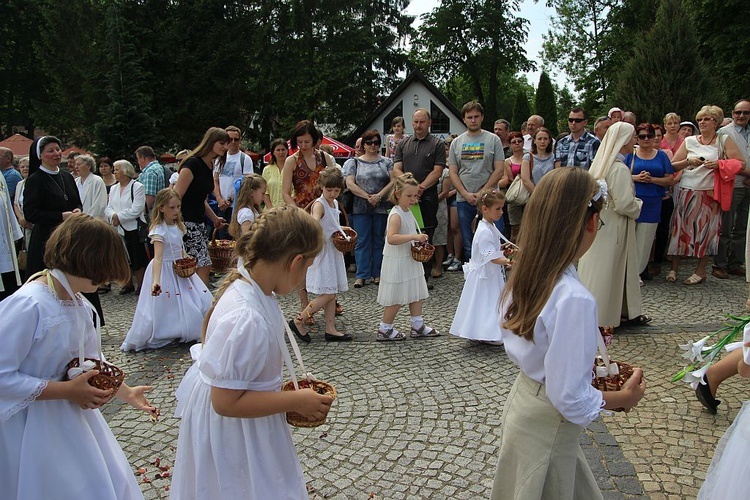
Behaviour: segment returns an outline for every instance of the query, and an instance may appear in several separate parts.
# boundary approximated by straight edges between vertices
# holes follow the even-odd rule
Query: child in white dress
[[[719,442],[707,472],[705,481],[698,494],[698,500],[741,500],[748,497],[747,482],[750,475],[750,427],[750,401],[745,401],[740,411],[729,428]],[[743,377],[750,377],[750,324],[744,329],[742,355],[738,362],[737,370],[739,375]]]
[[[243,275],[235,270],[227,276],[217,293],[214,308],[208,312],[205,325],[204,343],[193,346],[190,351],[196,361],[186,374],[177,391],[177,416],[182,418],[170,498],[177,500],[209,499],[213,500],[260,499],[308,499],[305,482],[285,413],[293,411],[312,419],[321,419],[327,414],[333,399],[309,389],[281,392],[284,342],[284,319],[274,293],[287,294],[298,289],[322,244],[321,226],[302,210],[292,206],[277,207],[262,214],[250,230],[236,242],[237,255],[242,258]]]
[[[186,279],[177,275],[173,268],[173,262],[187,256],[184,248],[183,239],[185,228],[181,216],[181,199],[177,192],[169,187],[158,192],[154,204],[153,215],[149,236],[154,246],[154,257],[146,269],[133,322],[120,349],[125,351],[161,348],[173,342],[191,342],[199,339],[203,318],[212,301],[211,293],[196,273]]]
[[[592,386],[592,370],[597,350],[598,320],[596,300],[578,279],[574,264],[592,245],[599,227],[599,212],[605,203],[602,189],[589,173],[579,167],[552,170],[542,178],[526,206],[521,224],[519,247],[510,276],[500,298],[503,341],[508,356],[521,370],[507,398],[502,417],[499,459],[491,496],[492,500],[553,498],[563,500],[603,498],[595,478],[580,447],[579,440],[584,427],[597,418],[601,409],[632,409],[643,396],[645,389],[641,368],[635,368],[633,374],[620,391],[602,392]]]
[[[427,235],[419,232],[416,221],[409,208],[418,202],[418,183],[410,172],[397,177],[391,197],[391,202],[395,204],[388,217],[380,283],[378,291],[378,303],[386,308],[377,333],[377,341],[396,341],[405,339],[405,334],[395,329],[393,324],[400,307],[405,304],[409,305],[411,320],[411,338],[424,338],[440,336],[440,332],[426,325],[422,317],[422,301],[429,296],[422,265],[411,257],[411,242],[427,242]]]
[[[230,235],[236,240],[243,234],[247,233],[251,225],[260,214],[262,209],[261,205],[264,199],[267,186],[267,181],[261,176],[257,174],[252,174],[242,179],[241,186],[235,202],[235,207],[229,229]]]
[[[502,248],[501,234],[494,223],[502,217],[505,199],[503,193],[494,189],[483,189],[479,194],[477,202],[477,216],[481,217],[477,223],[472,243],[471,260],[464,266],[465,282],[454,318],[450,330],[450,334],[469,339],[497,345],[502,345],[499,312],[499,298],[505,284],[504,267],[510,265],[510,260],[505,257]]]
[[[342,253],[336,249],[331,238],[333,234],[344,229],[339,224],[340,211],[337,199],[344,187],[344,179],[340,167],[328,167],[319,175],[319,183],[322,189],[322,195],[311,204],[312,215],[321,225],[324,237],[324,246],[308,270],[306,278],[306,290],[318,296],[310,302],[300,312],[294,320],[290,320],[289,325],[292,330],[302,341],[309,343],[311,339],[305,325],[304,319],[311,319],[316,312],[323,308],[325,319],[325,340],[330,342],[343,341],[351,341],[353,338],[351,334],[339,332],[335,324],[336,302],[336,293],[348,291],[345,261]]]
[[[0,353],[0,497],[12,499],[60,499],[91,498],[132,500],[143,497],[127,459],[99,410],[113,393],[93,387],[88,381],[97,371],[93,369],[67,381],[67,364],[82,351],[86,358],[101,359],[99,333],[92,323],[92,306],[82,298],[81,292],[95,293],[99,284],[113,281],[126,282],[130,276],[125,249],[117,232],[105,222],[84,214],[69,216],[53,233],[47,243],[44,259],[51,269],[35,276],[14,294],[0,303],[0,315],[3,319],[3,345]],[[124,382],[114,396],[145,412],[156,413],[143,394],[151,387],[130,387]]]

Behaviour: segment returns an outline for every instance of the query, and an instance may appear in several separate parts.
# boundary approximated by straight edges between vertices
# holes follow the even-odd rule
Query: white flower
[[[711,336],[709,335],[696,342],[692,343],[685,344],[679,345],[680,349],[687,351],[681,356],[691,361],[703,361],[702,351],[703,352],[711,349],[704,347],[707,341]]]
[[[710,366],[710,363],[708,363],[699,369],[691,372],[686,373],[683,380],[687,383],[689,383],[693,389],[697,388],[699,383],[705,385],[704,376]]]

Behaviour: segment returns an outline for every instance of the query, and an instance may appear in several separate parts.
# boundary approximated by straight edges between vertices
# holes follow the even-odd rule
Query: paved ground
[[[340,299],[346,310],[340,326],[355,334],[355,343],[326,344],[320,331],[313,330],[313,343],[301,347],[309,370],[338,387],[339,395],[325,425],[314,429],[294,429],[294,436],[312,498],[361,499],[438,498],[488,498],[496,461],[499,424],[504,401],[517,372],[501,348],[474,344],[447,336],[434,339],[387,344],[375,342],[375,329],[382,311],[375,301],[376,287],[370,285],[345,293]],[[693,287],[656,280],[645,284],[643,291],[646,312],[654,317],[653,327],[618,331],[611,349],[614,356],[643,367],[648,383],[647,395],[634,412],[601,417],[582,437],[582,445],[606,498],[694,499],[701,484],[717,442],[747,397],[748,383],[741,379],[730,380],[719,389],[722,404],[716,417],[704,412],[685,383],[673,384],[668,380],[680,367],[677,345],[718,328],[724,314],[743,312],[746,286],[740,277],[721,281],[710,276],[705,284]],[[152,352],[124,354],[116,351],[130,325],[137,298],[132,295],[121,297],[114,292],[102,297],[108,325],[104,329],[105,353],[127,371],[129,384],[152,383],[151,400],[163,410],[158,424],[115,401],[103,410],[135,470],[146,469],[139,477],[146,498],[166,498],[175,449],[180,421],[172,417],[175,405],[174,392],[190,362],[187,346],[170,347]],[[462,285],[462,275],[453,272],[438,280],[423,313],[428,323],[447,333]],[[296,298],[283,299],[282,306],[289,315],[296,309]],[[407,329],[408,315],[398,316],[396,325]],[[679,278],[688,277],[691,269],[684,265]]]

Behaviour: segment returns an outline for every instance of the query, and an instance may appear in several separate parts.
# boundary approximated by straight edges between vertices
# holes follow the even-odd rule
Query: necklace
[[[56,175],[48,175],[52,182],[60,191],[65,201],[69,201],[68,195],[67,194],[64,188],[64,182],[61,178],[59,183],[57,179],[59,176],[60,178],[60,174]]]
[[[715,133],[714,135],[707,143],[703,141],[703,135],[699,136],[698,139],[701,145],[709,145],[714,142],[717,136]]]

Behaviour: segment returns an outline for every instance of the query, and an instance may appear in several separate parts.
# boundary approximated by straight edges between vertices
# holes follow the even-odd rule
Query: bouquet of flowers
[[[727,320],[719,330],[697,341],[679,346],[685,352],[682,356],[690,363],[672,377],[672,382],[683,380],[695,389],[699,383],[704,383],[703,378],[710,366],[714,363],[720,352],[724,349],[731,351],[742,347],[743,332],[750,322],[750,315],[742,316],[727,315]],[[714,345],[705,345],[712,339],[719,339]]]

